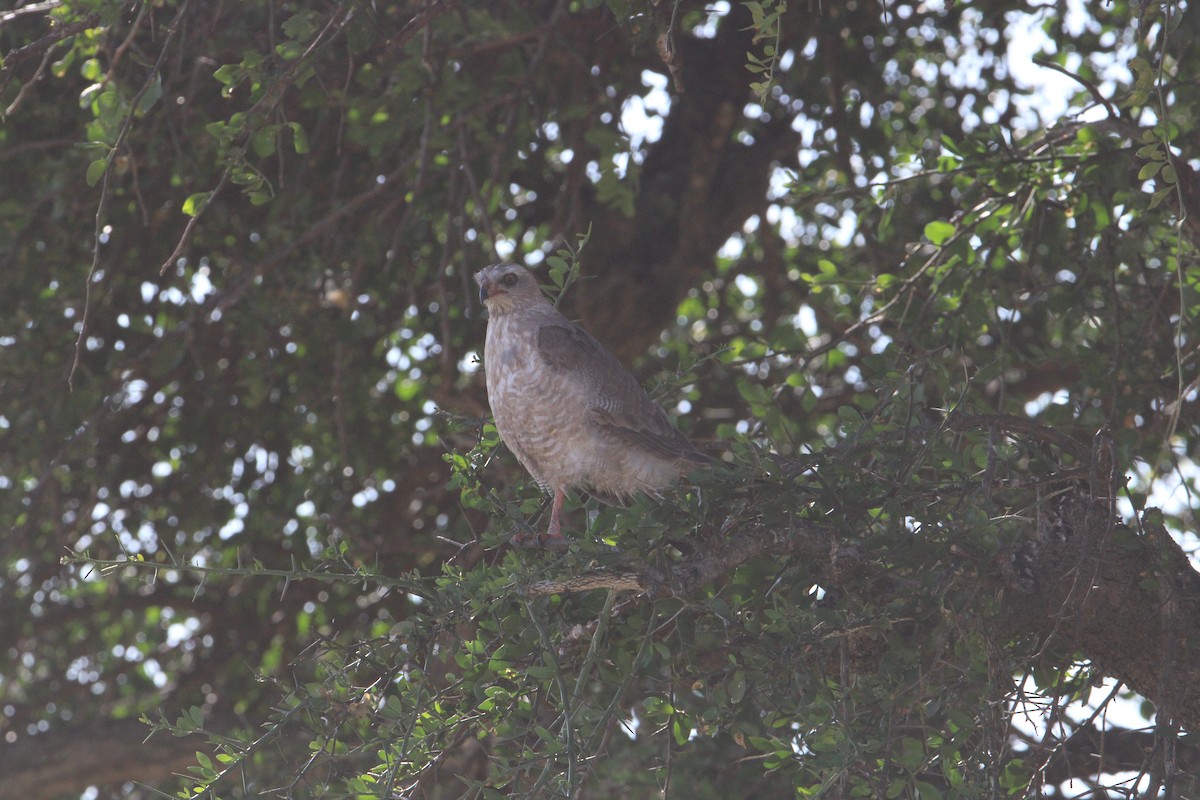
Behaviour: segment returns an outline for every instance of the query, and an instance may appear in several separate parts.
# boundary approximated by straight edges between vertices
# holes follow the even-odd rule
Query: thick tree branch
[[[1147,512],[1138,531],[1111,519],[1107,498],[1093,498],[1083,488],[1062,495],[1041,509],[1037,532],[1019,552],[1022,566],[1005,591],[1003,612],[997,622],[1010,635],[1033,634],[1040,638],[1043,649],[1065,655],[1077,651],[1108,674],[1118,678],[1159,706],[1159,713],[1191,731],[1200,730],[1200,637],[1184,633],[1200,630],[1200,576],[1191,567],[1184,553],[1165,531],[1156,511]]]
[[[591,220],[593,233],[586,256],[587,290],[571,298],[577,316],[626,362],[642,352],[674,318],[676,307],[713,261],[714,252],[753,214],[760,210],[775,165],[793,162],[799,138],[786,116],[754,129],[753,143],[737,142],[736,130],[754,126],[744,117],[742,108],[749,99],[751,74],[745,69],[745,53],[751,48],[751,19],[746,8],[736,3],[713,40],[682,36],[672,58],[682,72],[687,91],[674,97],[662,136],[650,149],[641,172],[633,217],[592,198],[578,218]]]
[[[1092,775],[1122,772],[1140,772],[1147,769],[1149,761],[1158,745],[1153,730],[1100,729],[1094,725],[1072,731],[1069,737],[1061,741],[1056,739],[1046,742],[1031,741],[1025,737],[1017,737],[1026,741],[1032,752],[1024,757],[1039,760],[1048,757],[1046,764],[1037,771],[1037,784],[1046,787],[1057,786]],[[1189,748],[1183,755],[1178,766],[1183,773],[1194,773],[1200,764],[1196,762],[1200,752]],[[1053,748],[1051,752],[1045,752],[1049,746]]]

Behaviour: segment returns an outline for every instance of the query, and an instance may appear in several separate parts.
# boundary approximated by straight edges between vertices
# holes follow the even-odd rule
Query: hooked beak
[[[489,280],[482,278],[479,282],[479,294],[480,302],[483,303],[490,298],[506,293],[505,289]]]

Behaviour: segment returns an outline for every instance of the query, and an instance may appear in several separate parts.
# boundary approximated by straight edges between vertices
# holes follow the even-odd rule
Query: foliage
[[[87,721],[143,718],[157,741],[179,736],[180,758],[147,765],[132,742],[109,776],[86,775],[47,796],[79,793],[92,782],[120,796],[475,797],[634,796],[905,797],[1182,796],[1197,790],[1197,755],[1186,729],[1186,640],[1169,615],[1147,656],[1166,666],[1159,696],[1086,646],[1082,619],[1055,608],[1036,626],[1016,607],[1033,594],[1015,565],[1046,537],[1057,498],[1087,489],[1122,518],[1104,528],[1104,544],[1159,556],[1118,604],[1189,608],[1192,568],[1155,537],[1154,504],[1183,547],[1193,550],[1197,443],[1197,66],[1195,10],[1182,4],[856,3],[429,0],[413,4],[67,0],[21,7],[0,18],[0,178],[0,230],[6,286],[0,297],[0,501],[3,510],[0,723],[6,741],[69,754],[58,739]],[[513,550],[511,534],[541,524],[543,501],[489,424],[478,359],[484,322],[470,274],[502,257],[544,267],[551,293],[634,366],[688,434],[724,456],[728,469],[692,474],[672,496],[609,509],[582,498],[566,518],[578,535],[564,551]],[[1041,43],[1039,76],[1063,78],[1068,108],[1054,118],[1007,61],[1014,36]],[[1109,730],[1104,759],[1088,738],[1120,695],[1144,701],[1145,731]],[[1138,630],[1113,634],[1137,652]]]

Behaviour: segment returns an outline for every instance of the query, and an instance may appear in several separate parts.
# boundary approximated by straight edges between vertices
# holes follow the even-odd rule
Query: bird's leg
[[[557,539],[562,538],[560,519],[561,510],[565,497],[565,491],[561,488],[556,488],[553,499],[550,519],[546,535],[546,539]]]
[[[521,532],[514,535],[510,540],[512,544],[518,547],[544,547],[548,546],[554,548],[565,547],[566,541],[561,532],[560,515],[566,492],[562,489],[555,489],[551,506],[551,515],[547,531],[544,535],[531,532]]]

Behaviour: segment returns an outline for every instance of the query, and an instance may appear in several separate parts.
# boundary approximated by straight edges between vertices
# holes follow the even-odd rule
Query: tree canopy
[[[0,11],[0,511],[0,798],[155,797],[1184,797],[1200,796],[1200,578],[1194,510],[1200,435],[1199,294],[1200,17],[1188,3],[608,0],[323,0],[49,0]],[[567,505],[568,547],[515,549],[511,536],[546,525],[545,502],[491,426],[479,362],[485,322],[471,273],[501,259],[533,266],[563,309],[615,352],[723,469],[693,471],[671,494],[612,509],[580,494]]]

